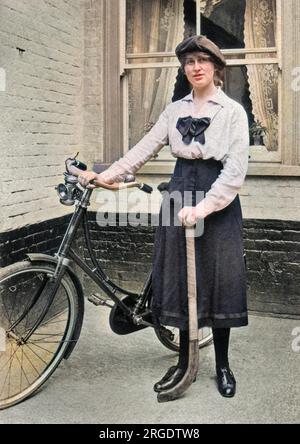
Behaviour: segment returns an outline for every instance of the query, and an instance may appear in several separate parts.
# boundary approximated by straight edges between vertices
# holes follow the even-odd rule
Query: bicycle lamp
[[[77,178],[74,176],[69,175],[68,173],[64,173],[65,175],[65,184],[61,183],[56,187],[57,192],[60,199],[60,203],[67,206],[72,206],[75,202],[75,200],[79,198],[81,193],[79,189],[78,189],[76,185],[77,183]]]

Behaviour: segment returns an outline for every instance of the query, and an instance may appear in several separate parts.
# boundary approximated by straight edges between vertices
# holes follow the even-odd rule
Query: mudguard
[[[67,265],[67,272],[73,283],[77,291],[78,301],[78,315],[72,338],[70,343],[65,352],[64,359],[68,359],[73,351],[80,335],[82,326],[84,311],[84,295],[81,283],[75,273],[73,269],[70,265]],[[36,253],[30,253],[26,255],[31,262],[50,262],[56,265],[58,261],[57,258],[46,254]]]

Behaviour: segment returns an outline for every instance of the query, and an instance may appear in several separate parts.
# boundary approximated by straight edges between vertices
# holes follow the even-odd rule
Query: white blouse
[[[194,102],[193,91],[182,99],[169,104],[161,114],[157,122],[147,134],[131,149],[120,159],[112,164],[108,169],[101,173],[101,178],[121,182],[126,174],[135,174],[144,164],[160,151],[163,146],[169,144],[171,153],[175,157],[190,159],[202,158],[206,159],[213,158],[223,163],[223,168],[203,200],[197,206],[197,215],[203,218],[215,211],[219,211],[231,203],[238,193],[244,181],[248,167],[249,149],[249,130],[247,114],[242,106],[237,102],[230,98],[218,87],[215,93],[198,111]],[[188,116],[195,118],[207,117],[211,119],[210,126],[204,131],[205,139],[204,145],[194,139],[189,145],[185,144],[179,131],[176,127],[178,118]]]

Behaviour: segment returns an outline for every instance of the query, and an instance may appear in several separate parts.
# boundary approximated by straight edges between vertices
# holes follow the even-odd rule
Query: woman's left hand
[[[178,217],[181,223],[185,226],[189,227],[194,226],[197,222],[197,214],[196,207],[192,207],[186,206],[181,209],[178,214]]]

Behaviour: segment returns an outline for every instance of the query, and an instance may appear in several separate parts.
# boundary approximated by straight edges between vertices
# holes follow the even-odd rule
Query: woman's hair
[[[224,84],[224,80],[225,68],[221,68],[216,65],[215,66],[214,82],[215,86],[219,86],[222,88]]]
[[[215,70],[214,77],[214,82],[215,86],[218,86],[223,87],[224,83],[224,80],[225,68],[221,66],[220,65],[212,56],[208,55],[207,59],[213,63],[214,65]],[[184,53],[179,59],[181,64],[181,68],[180,68],[183,74],[185,74],[185,70],[184,69],[189,53]]]

